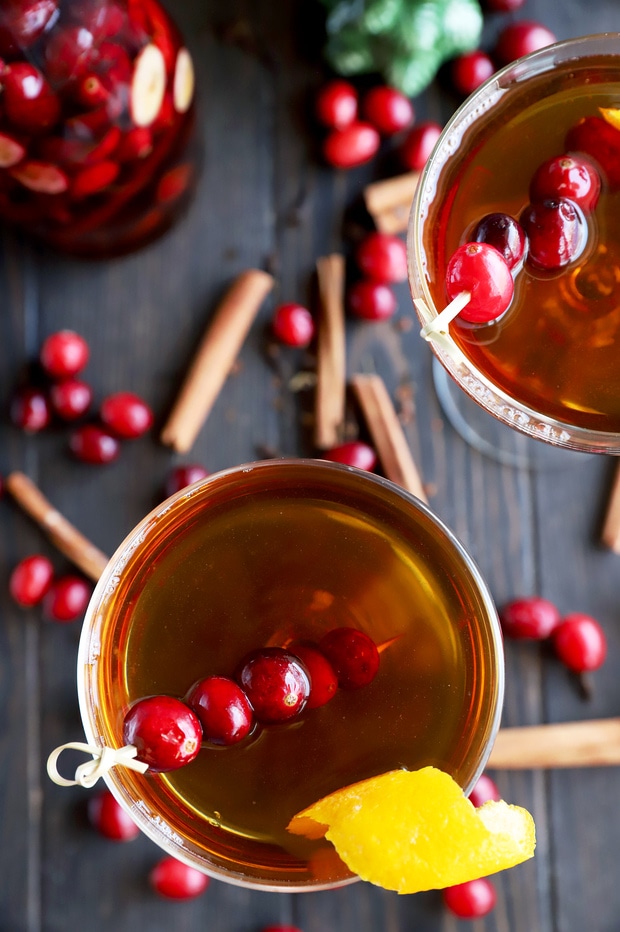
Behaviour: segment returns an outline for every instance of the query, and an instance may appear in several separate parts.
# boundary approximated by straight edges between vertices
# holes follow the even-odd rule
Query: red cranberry
[[[9,412],[10,419],[15,426],[27,432],[34,433],[41,431],[48,426],[51,420],[51,412],[50,405],[47,395],[40,389],[31,386],[27,386],[17,390],[11,400]]]
[[[137,748],[137,758],[148,765],[152,771],[159,772],[171,771],[190,763],[198,754],[201,746],[202,734],[200,722],[194,711],[179,699],[165,695],[145,697],[132,705],[125,716],[123,724],[123,741],[125,745],[131,745]]]
[[[453,60],[451,67],[451,76],[453,84],[458,93],[464,96],[468,96],[493,75],[495,71],[495,66],[491,58],[480,49],[464,53]]]
[[[165,488],[166,497],[170,496],[192,484],[207,477],[210,474],[200,464],[189,464],[180,466],[173,468],[166,479]]]
[[[531,201],[545,200],[551,198],[566,198],[577,204],[585,211],[593,210],[598,200],[601,184],[598,171],[588,160],[570,155],[561,155],[547,160],[537,169],[532,179],[529,192]]]
[[[476,808],[489,801],[498,801],[502,798],[499,789],[493,780],[484,772],[479,778],[469,796],[469,799]]]
[[[555,651],[560,660],[570,669],[578,673],[596,670],[604,663],[607,652],[607,643],[605,634],[600,624],[593,617],[580,613],[571,613],[565,617],[554,631],[553,636],[553,642]]]
[[[281,648],[274,647],[257,650],[248,655],[240,666],[236,678],[249,699],[257,720],[267,724],[287,721],[303,710],[310,692],[310,684],[308,675],[300,661],[291,653]]]
[[[294,926],[288,925],[271,925],[263,928],[260,932],[303,932],[299,928]]]
[[[506,636],[515,639],[528,639],[543,640],[550,636],[560,622],[560,613],[556,606],[549,601],[540,597],[533,596],[513,600],[503,607],[500,613],[502,628]]]
[[[355,121],[342,129],[332,130],[325,139],[323,145],[323,152],[326,162],[336,168],[348,169],[362,165],[374,157],[379,149],[380,137],[376,129],[368,123]]]
[[[224,676],[211,676],[197,682],[190,690],[185,700],[197,715],[202,726],[204,739],[216,745],[233,745],[243,740],[251,731],[253,724],[253,712],[246,695],[236,682]]]
[[[379,232],[372,232],[365,236],[358,245],[355,254],[355,260],[361,272],[369,279],[386,283],[395,283],[407,280],[407,256],[405,243],[398,236]]]
[[[61,85],[70,79],[78,78],[89,71],[95,55],[94,46],[94,37],[90,30],[82,26],[64,26],[53,31],[46,45],[46,70],[52,80]]]
[[[109,790],[104,790],[89,798],[88,803],[88,815],[90,823],[102,836],[115,841],[128,841],[137,837],[140,833],[138,827],[126,811],[117,801]]]
[[[603,118],[596,116],[590,116],[582,119],[568,131],[565,141],[566,151],[584,153],[594,160],[604,173],[611,188],[615,190],[620,186],[620,131]]]
[[[332,665],[336,673],[340,687],[346,689],[357,689],[368,685],[375,677],[379,669],[380,657],[376,644],[365,632],[349,627],[340,627],[330,631],[319,641],[319,648],[326,656]]]
[[[546,27],[538,22],[530,21],[515,21],[506,26],[500,33],[494,50],[495,56],[500,63],[507,64],[519,58],[552,44],[556,41],[555,35]]]
[[[408,171],[419,171],[423,169],[442,131],[442,127],[437,122],[431,121],[422,121],[412,128],[407,135],[400,149],[400,158],[403,165]]]
[[[496,903],[496,891],[488,878],[480,878],[446,888],[443,892],[444,903],[451,913],[460,918],[471,919],[483,917],[492,911]]]
[[[9,579],[9,590],[13,600],[23,607],[30,607],[36,605],[42,600],[52,583],[54,572],[51,561],[43,555],[34,554],[23,559],[14,567]]]
[[[72,378],[52,384],[49,391],[50,401],[54,411],[62,420],[71,421],[77,419],[87,412],[92,402],[93,393],[89,384],[77,379]]]
[[[150,407],[138,395],[128,392],[119,392],[105,398],[101,404],[100,413],[101,419],[114,435],[122,438],[129,439],[138,438],[151,428],[154,418]]]
[[[339,445],[328,450],[322,453],[322,458],[326,460],[370,471],[374,469],[377,463],[377,455],[375,450],[369,445],[360,441],[351,441]]]
[[[529,247],[528,260],[532,265],[547,271],[554,271],[564,267],[579,257],[585,247],[587,239],[587,224],[579,208],[570,200],[563,198],[555,198],[536,202],[527,206],[521,214],[520,221],[528,238]]]
[[[3,99],[6,115],[12,125],[27,132],[33,133],[42,132],[50,128],[58,121],[60,114],[60,101],[43,75],[34,65],[24,62],[16,62],[6,67],[2,76],[3,88]]]
[[[511,12],[515,11],[523,6],[526,0],[486,0],[485,4],[489,11],[496,12]]]
[[[313,644],[302,642],[294,642],[290,649],[302,662],[309,675],[310,681],[310,691],[307,701],[307,708],[311,709],[323,706],[333,698],[338,688],[338,679],[332,665],[324,654]]]
[[[102,465],[110,463],[117,459],[120,452],[120,444],[116,437],[94,424],[88,424],[76,429],[70,436],[69,445],[71,451],[78,460],[95,465]]]
[[[484,216],[476,225],[471,235],[472,241],[483,242],[495,247],[503,257],[511,271],[516,268],[523,259],[527,244],[527,238],[523,229],[515,219],[507,214],[496,212]]]
[[[43,609],[48,619],[61,623],[72,622],[83,616],[86,609],[92,593],[92,585],[81,577],[73,574],[66,574],[55,579],[45,594],[43,600]]]
[[[62,330],[52,334],[45,339],[41,347],[40,354],[41,364],[49,376],[55,379],[69,378],[80,372],[87,364],[89,357],[89,348],[85,339],[73,330]]]
[[[77,173],[74,177],[71,184],[71,195],[76,201],[100,192],[112,185],[120,173],[120,165],[117,161],[108,160],[99,162],[94,165],[87,166]]]
[[[391,318],[397,310],[397,299],[392,289],[388,284],[368,279],[361,279],[349,286],[347,293],[347,302],[350,312],[356,317],[371,321],[382,321]]]
[[[370,89],[366,94],[363,100],[363,115],[383,136],[390,136],[405,129],[413,122],[414,112],[411,102],[402,92],[395,88],[385,85],[381,85]]]
[[[275,310],[272,322],[273,333],[277,340],[289,346],[296,347],[307,347],[314,337],[315,329],[314,319],[310,311],[305,307],[299,304],[291,302],[279,305]]]
[[[72,17],[92,33],[96,43],[101,42],[118,34],[125,25],[125,15],[122,9],[114,2],[93,2],[76,4],[76,9],[71,11]]]
[[[487,322],[497,318],[506,311],[512,300],[514,289],[513,279],[508,265],[502,255],[491,244],[477,243],[465,243],[457,249],[449,261],[446,272],[446,286],[449,297],[453,299],[464,292],[470,293],[472,299],[460,313],[460,317],[468,322],[479,323]]]
[[[3,0],[2,18],[0,22],[0,54],[11,55],[19,51],[30,48],[53,23],[58,13],[58,0]]]
[[[166,898],[180,900],[193,898],[203,894],[209,884],[209,878],[199,870],[183,863],[170,855],[160,860],[149,874],[149,881],[153,889],[160,895]]]
[[[324,85],[318,92],[315,103],[315,110],[318,120],[325,126],[331,129],[343,129],[351,125],[357,119],[358,103],[358,95],[354,86],[345,80],[335,79]]]

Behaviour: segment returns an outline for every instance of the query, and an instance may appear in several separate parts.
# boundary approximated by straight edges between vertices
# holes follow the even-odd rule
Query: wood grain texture
[[[46,334],[65,326],[82,332],[94,349],[86,374],[97,400],[121,388],[142,394],[154,406],[160,430],[212,312],[237,274],[248,268],[266,269],[276,280],[191,451],[191,460],[212,471],[255,459],[265,449],[299,456],[316,454],[308,392],[291,390],[293,377],[314,364],[307,354],[272,347],[269,335],[270,312],[278,301],[312,302],[316,259],[348,248],[368,218],[359,212],[364,189],[397,169],[388,157],[351,172],[335,172],[322,165],[309,101],[326,74],[319,58],[320,17],[312,0],[182,0],[168,5],[185,31],[198,69],[204,168],[196,198],[186,217],[165,238],[134,256],[102,263],[75,261],[54,255],[4,231],[0,238],[0,394],[5,401]],[[145,877],[160,853],[145,837],[124,846],[101,841],[87,824],[85,790],[58,788],[45,779],[44,760],[54,746],[82,735],[74,681],[79,626],[53,624],[10,603],[5,586],[10,568],[28,552],[47,552],[60,573],[71,566],[6,496],[0,503],[0,554],[4,584],[0,589],[0,793],[3,841],[0,847],[0,932],[116,932],[208,929],[212,932],[257,932],[270,923],[293,923],[305,932],[447,932],[455,929],[436,892],[403,898],[360,883],[337,891],[293,896],[246,891],[214,881],[203,898],[187,903],[160,902],[149,890]],[[587,458],[558,470],[528,471],[501,466],[469,449],[445,422],[433,391],[430,350],[418,337],[406,284],[395,286],[400,308],[395,320],[375,325],[347,320],[347,373],[379,374],[393,400],[432,507],[470,550],[499,604],[518,595],[536,593],[555,601],[563,613],[579,609],[598,617],[609,637],[609,662],[595,675],[593,695],[588,705],[544,644],[507,642],[504,728],[609,718],[620,715],[620,578],[618,556],[600,545],[600,529],[614,469],[606,458]],[[504,797],[533,811],[538,826],[538,850],[534,860],[494,878],[499,900],[495,911],[475,926],[481,932],[615,932],[620,926],[620,894],[616,862],[620,824],[615,767],[587,769],[492,771]],[[112,553],[130,530],[161,497],[167,470],[184,459],[151,437],[123,444],[120,460],[106,468],[87,467],[68,458],[66,429],[27,438],[0,422],[0,472],[25,471],[65,517],[104,553]],[[562,37],[620,28],[617,0],[558,5],[554,0],[528,0],[522,17],[542,21]],[[445,120],[458,102],[443,85],[415,101],[417,118]],[[484,42],[489,46],[507,18],[487,17]]]

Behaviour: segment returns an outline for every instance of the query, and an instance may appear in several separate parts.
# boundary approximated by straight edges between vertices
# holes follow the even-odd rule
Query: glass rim
[[[260,460],[220,470],[180,490],[157,505],[129,532],[111,557],[96,585],[85,614],[80,634],[77,658],[77,688],[80,716],[88,745],[102,747],[105,743],[97,730],[93,706],[89,696],[89,685],[95,681],[100,645],[98,634],[104,623],[101,607],[110,586],[115,587],[125,567],[151,534],[158,534],[158,521],[185,500],[190,500],[213,484],[232,476],[279,465],[311,468],[327,472],[353,473],[361,480],[381,487],[420,511],[441,533],[459,558],[481,600],[488,623],[489,642],[493,647],[493,664],[496,686],[493,713],[487,724],[487,738],[481,750],[477,769],[463,792],[468,795],[483,771],[490,755],[500,726],[505,690],[505,674],[503,640],[497,609],[489,588],[474,559],[454,533],[428,505],[400,486],[382,476],[354,467],[319,459],[282,457],[276,459]],[[174,836],[174,832],[136,806],[125,788],[121,786],[112,769],[103,775],[107,788],[144,834],[167,853],[213,878],[248,889],[289,893],[314,892],[335,889],[358,881],[359,877],[353,876],[330,882],[283,883],[247,877],[241,873],[213,864],[186,846],[187,840]]]
[[[422,245],[422,229],[425,206],[432,194],[432,190],[451,150],[455,152],[462,132],[472,123],[481,107],[491,109],[511,87],[551,70],[558,64],[587,55],[620,55],[620,32],[604,32],[562,40],[526,55],[504,66],[492,75],[462,102],[446,123],[420,175],[409,215],[407,234],[408,276],[412,298],[422,297],[433,313],[438,314],[420,260],[424,252]],[[587,428],[551,417],[514,398],[491,380],[474,364],[449,335],[441,347],[433,340],[429,341],[432,352],[464,392],[496,419],[526,435],[559,447],[589,453],[620,454],[620,432]]]

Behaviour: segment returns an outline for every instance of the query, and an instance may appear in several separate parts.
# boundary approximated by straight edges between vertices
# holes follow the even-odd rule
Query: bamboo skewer
[[[620,717],[576,722],[500,729],[487,766],[492,769],[516,769],[561,768],[620,765]]]

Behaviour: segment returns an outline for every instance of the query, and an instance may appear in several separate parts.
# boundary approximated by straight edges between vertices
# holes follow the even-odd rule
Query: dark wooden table
[[[187,35],[198,66],[205,162],[200,188],[189,213],[170,235],[136,255],[99,264],[63,259],[5,232],[0,244],[0,398],[7,400],[26,360],[35,356],[45,334],[72,327],[86,336],[93,350],[87,373],[97,398],[120,389],[136,390],[152,404],[161,427],[198,340],[221,294],[238,272],[252,266],[270,269],[277,283],[189,457],[177,457],[152,437],[125,444],[119,461],[107,467],[88,467],[68,457],[66,430],[27,437],[3,419],[0,425],[0,473],[21,469],[37,482],[56,507],[101,549],[109,553],[158,499],[165,475],[175,462],[197,461],[211,471],[259,458],[267,448],[293,455],[314,454],[304,417],[308,393],[291,391],[290,378],[308,363],[302,352],[266,353],[265,328],[275,301],[311,301],[316,257],[344,249],[359,218],[362,186],[397,171],[390,152],[361,169],[339,174],[321,164],[308,106],[325,73],[320,60],[320,19],[311,0],[186,0],[169,4]],[[160,853],[145,837],[125,846],[102,840],[86,823],[84,790],[62,790],[47,781],[43,764],[53,746],[81,735],[74,675],[79,624],[57,626],[11,603],[6,585],[10,568],[29,552],[48,552],[60,571],[70,568],[7,497],[0,504],[0,703],[2,710],[0,737],[0,932],[51,932],[208,929],[212,932],[258,932],[266,923],[290,922],[307,932],[387,932],[457,928],[437,893],[400,897],[361,883],[333,892],[286,895],[249,892],[214,881],[203,898],[187,903],[162,902],[150,891],[145,877]],[[556,602],[562,611],[580,610],[598,617],[608,633],[609,659],[595,677],[592,698],[584,702],[567,672],[542,648],[532,643],[508,643],[504,726],[620,715],[620,558],[599,545],[600,526],[614,465],[608,458],[583,457],[557,470],[539,471],[501,466],[470,449],[444,421],[431,384],[431,352],[417,337],[407,286],[402,285],[396,319],[380,325],[348,323],[348,371],[380,373],[397,405],[412,394],[415,412],[402,410],[407,438],[424,477],[432,507],[473,552],[499,604],[519,594],[539,593]],[[620,929],[618,770],[590,769],[494,773],[504,797],[531,809],[538,827],[538,848],[534,860],[497,877],[498,905],[476,928],[520,932],[614,932]],[[556,0],[528,0],[518,16],[541,20],[561,38],[620,28],[618,0],[557,4]],[[456,100],[436,88],[415,102],[418,118],[446,119]],[[488,42],[508,17],[488,16]]]

